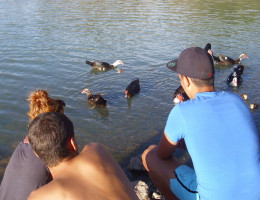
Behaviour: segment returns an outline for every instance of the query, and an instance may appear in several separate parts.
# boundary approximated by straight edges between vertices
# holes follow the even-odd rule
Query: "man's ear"
[[[188,89],[189,85],[190,87],[191,81],[187,76],[183,76],[183,82]]]
[[[68,144],[71,150],[74,151],[78,151],[77,145],[74,137],[73,137],[69,139]]]

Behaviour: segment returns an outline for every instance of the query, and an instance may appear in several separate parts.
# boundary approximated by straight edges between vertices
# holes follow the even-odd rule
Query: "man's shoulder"
[[[105,147],[98,143],[91,143],[87,145],[86,145],[81,152],[80,155],[90,154],[91,153],[93,155],[101,155],[106,154],[106,152]]]
[[[50,183],[43,186],[38,189],[33,191],[30,195],[28,199],[28,200],[32,200],[37,199],[37,200],[48,199],[54,199],[58,200],[60,199],[64,199],[64,191],[62,182],[58,180],[57,180],[50,182]]]

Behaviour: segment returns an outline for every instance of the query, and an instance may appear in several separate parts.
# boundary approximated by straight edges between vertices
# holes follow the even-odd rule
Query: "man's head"
[[[58,165],[61,161],[75,153],[75,148],[74,151],[70,143],[73,138],[74,141],[74,131],[73,124],[67,116],[61,113],[55,112],[50,112],[46,113],[39,114],[29,125],[28,132],[28,137],[29,141],[33,148],[35,152],[49,167],[53,167]]]
[[[203,49],[199,47],[192,47],[184,50],[180,55],[178,59],[168,62],[166,66],[171,70],[177,72],[179,75],[183,88],[187,94],[190,98],[194,98],[194,96],[197,92],[210,91],[214,91],[214,64],[211,56]],[[190,88],[191,83],[196,87],[196,91],[194,87]]]
[[[171,61],[167,63],[167,67],[171,70],[176,72],[182,75],[186,76],[190,78],[201,79],[208,79],[214,76],[214,64],[212,59],[210,55],[203,49],[199,47],[192,47],[184,50],[180,55],[178,59],[174,60]]]

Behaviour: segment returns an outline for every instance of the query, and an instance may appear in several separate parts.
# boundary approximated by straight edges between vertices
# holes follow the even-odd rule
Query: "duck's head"
[[[125,97],[127,98],[131,97],[131,95],[128,90],[125,90]]]
[[[92,94],[90,90],[86,88],[84,89],[83,89],[81,93],[84,93],[88,95],[86,96],[91,96]]]
[[[248,60],[248,56],[246,54],[242,54],[238,57],[241,58],[247,58]]]
[[[112,65],[115,67],[116,67],[121,64],[121,65],[125,65],[124,64],[121,60],[119,60],[115,61]]]
[[[175,98],[173,100],[174,104],[177,104],[183,102],[183,95],[181,94],[177,94]]]

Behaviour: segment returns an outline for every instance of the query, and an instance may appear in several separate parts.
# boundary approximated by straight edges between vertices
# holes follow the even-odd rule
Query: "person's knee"
[[[151,145],[143,152],[142,157],[142,161],[144,166],[147,171],[149,171],[149,167],[152,160],[153,160],[152,157],[154,157],[156,154],[156,149],[157,145]]]

